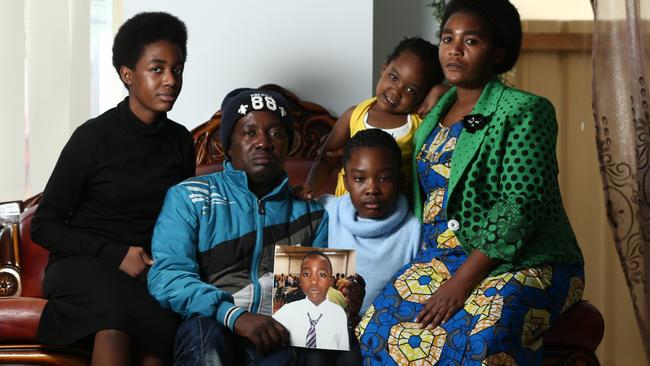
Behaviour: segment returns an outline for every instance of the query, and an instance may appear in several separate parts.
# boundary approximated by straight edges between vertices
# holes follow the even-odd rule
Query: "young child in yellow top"
[[[411,189],[411,171],[412,141],[415,130],[419,127],[421,120],[416,111],[432,87],[441,82],[443,75],[438,59],[438,50],[436,46],[418,37],[403,39],[387,58],[375,90],[376,96],[349,108],[338,120],[325,142],[318,159],[310,171],[306,182],[295,189],[296,195],[305,199],[312,199],[334,171],[341,168],[340,156],[345,142],[359,131],[370,128],[379,128],[391,134],[396,140],[402,151],[402,192],[409,197]],[[342,195],[346,193],[343,181],[343,171],[340,169],[335,194]]]

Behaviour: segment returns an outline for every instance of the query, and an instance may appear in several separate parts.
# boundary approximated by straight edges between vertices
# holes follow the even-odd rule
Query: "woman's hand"
[[[130,276],[135,278],[143,274],[147,269],[150,266],[154,263],[153,259],[148,255],[142,247],[134,246],[130,246],[126,255],[120,264],[119,269],[126,273]]]
[[[473,289],[477,287],[490,271],[501,262],[495,259],[489,258],[478,249],[474,249],[467,259],[459,268],[451,278],[445,282],[434,292],[416,318],[416,322],[420,322],[423,329],[431,324],[434,328],[453,317],[456,312],[465,306],[464,304]]]
[[[422,102],[416,111],[420,118],[424,118],[425,115],[432,110],[442,95],[444,95],[450,88],[450,86],[442,84],[437,84],[431,88],[427,95]]]
[[[454,314],[464,306],[465,301],[468,297],[469,293],[459,281],[452,277],[441,285],[438,289],[429,299],[423,308],[416,317],[416,322],[420,322],[423,329],[430,324],[434,328],[450,319]]]

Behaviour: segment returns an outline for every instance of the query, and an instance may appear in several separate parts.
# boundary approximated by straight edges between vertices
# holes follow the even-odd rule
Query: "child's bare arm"
[[[337,121],[332,130],[326,139],[315,164],[311,168],[306,181],[301,185],[295,187],[294,194],[303,199],[313,199],[315,194],[318,192],[333,172],[340,168],[340,153],[338,153],[343,147],[345,143],[350,137],[350,118],[354,107],[349,107]]]
[[[431,111],[438,101],[442,95],[443,95],[450,89],[450,85],[440,84],[435,84],[429,91],[427,95],[422,102],[418,108],[416,112],[422,119],[429,111]]]

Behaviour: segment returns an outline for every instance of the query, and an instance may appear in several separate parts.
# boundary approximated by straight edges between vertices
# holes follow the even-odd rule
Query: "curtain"
[[[20,200],[42,191],[63,146],[74,129],[90,116],[90,2],[86,0],[7,0],[0,3],[0,16],[1,44],[3,48],[0,66],[3,71],[3,86],[0,92],[0,175],[0,201]]]
[[[0,90],[0,202],[24,198],[25,174],[24,164],[25,156],[24,129],[25,129],[24,119],[24,56],[25,52],[24,15],[24,5],[17,2],[4,1],[0,6],[0,41],[3,57],[0,57],[0,70],[4,70],[3,77],[3,86]]]
[[[612,230],[616,247],[632,300],[646,355],[650,360],[650,247],[650,112],[647,68],[649,64],[647,55],[650,29],[648,7],[650,0],[592,0],[595,15],[592,58],[593,68],[593,107],[596,130],[596,140],[608,220]]]

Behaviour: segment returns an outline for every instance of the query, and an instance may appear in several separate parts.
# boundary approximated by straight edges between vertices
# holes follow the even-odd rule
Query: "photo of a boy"
[[[327,293],[332,284],[332,264],[327,255],[320,251],[309,251],[303,258],[301,263],[299,280],[301,290],[306,295],[304,299],[286,304],[274,313],[273,317],[285,327],[289,332],[292,346],[335,350],[349,350],[349,343],[346,314],[342,307],[327,300]]]

